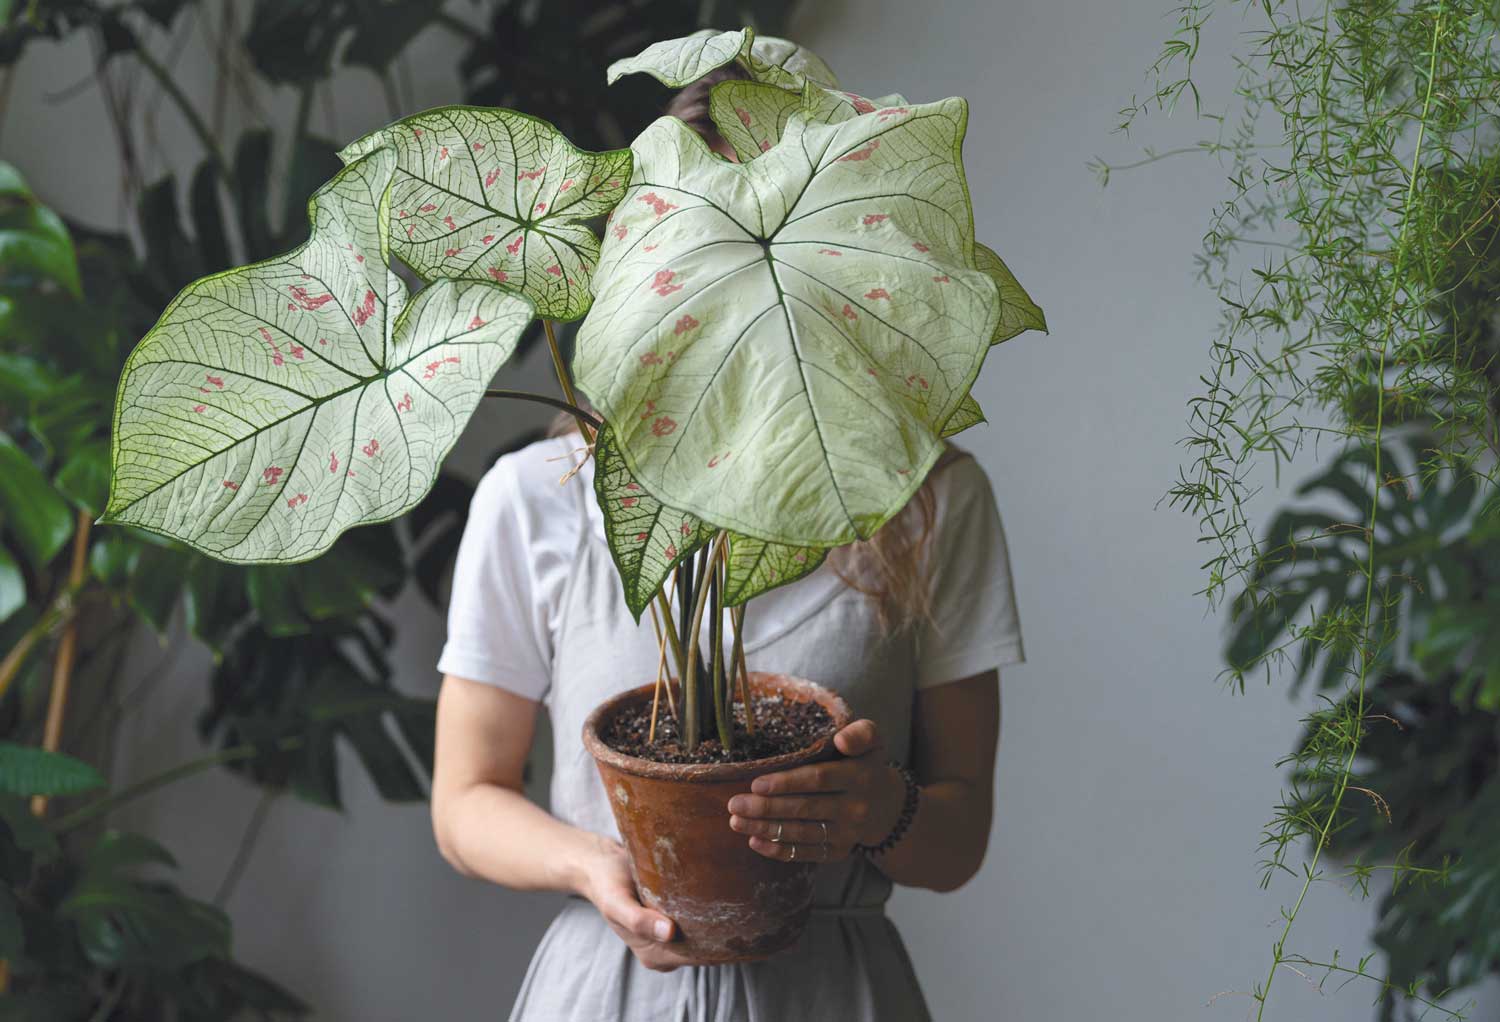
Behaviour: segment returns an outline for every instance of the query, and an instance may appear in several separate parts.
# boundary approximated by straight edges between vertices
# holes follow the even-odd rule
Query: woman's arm
[[[871,860],[896,883],[945,891],[955,890],[977,873],[986,852],[993,811],[993,777],[1000,725],[999,676],[994,670],[961,681],[920,690],[914,706],[911,767],[922,787],[920,806],[905,836],[889,851]],[[751,847],[764,856],[787,861],[795,844],[798,859],[837,859],[851,854],[854,844],[878,845],[891,830],[900,814],[906,789],[899,773],[887,765],[889,756],[872,721],[858,720],[839,731],[834,745],[848,758],[756,778],[750,794],[736,796],[729,802],[731,828],[748,835]]]
[[[438,702],[436,747],[431,805],[435,836],[441,853],[460,873],[517,889],[559,891],[588,898],[644,965],[662,972],[692,962],[670,949],[674,928],[670,919],[639,904],[625,851],[618,843],[563,823],[527,799],[523,792],[524,765],[533,740],[538,703],[500,688],[446,675]]]

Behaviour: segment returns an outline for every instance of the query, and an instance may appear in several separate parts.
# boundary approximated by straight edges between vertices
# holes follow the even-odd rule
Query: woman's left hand
[[[864,718],[847,725],[834,736],[835,747],[846,759],[818,763],[755,778],[751,793],[736,795],[728,802],[731,829],[748,836],[750,847],[760,855],[781,861],[832,861],[846,858],[857,844],[871,845],[880,843],[895,825],[905,799],[905,785],[900,773],[888,765],[875,722]]]

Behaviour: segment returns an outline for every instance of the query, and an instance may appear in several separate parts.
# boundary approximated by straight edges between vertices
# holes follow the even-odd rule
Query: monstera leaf
[[[591,301],[590,279],[599,254],[599,240],[583,221],[609,213],[621,196],[632,166],[629,149],[595,153],[579,150],[547,122],[508,109],[453,106],[431,110],[399,121],[350,145],[339,155],[348,162],[387,145],[397,153],[397,171],[391,192],[390,242],[395,253],[425,280],[450,278],[492,281],[531,299],[539,316],[566,321],[584,315]]]
[[[613,425],[622,457],[639,482],[663,501],[723,528],[767,541],[805,547],[831,547],[869,536],[913,494],[943,448],[939,433],[966,397],[999,324],[999,287],[975,263],[970,202],[958,153],[968,113],[964,101],[952,99],[823,125],[792,114],[782,143],[747,165],[725,162],[675,117],[658,120],[637,139],[630,190],[614,214],[601,255],[595,309],[579,332],[575,365],[579,384]]]
[[[724,605],[737,606],[771,589],[794,582],[815,570],[826,558],[828,551],[822,548],[799,547],[772,543],[736,534],[730,534],[727,548],[724,597]]]
[[[408,304],[405,286],[387,266],[386,199],[397,160],[385,149],[352,163],[310,201],[310,241],[283,257],[198,280],[182,292],[130,356],[121,381],[115,416],[112,489],[105,519],[173,537],[226,561],[296,561],[316,556],[350,526],[392,518],[413,507],[430,488],[442,461],[499,365],[508,357],[533,312],[529,302],[487,283],[446,281],[426,288]]]
[[[713,537],[715,531],[693,515],[667,507],[653,497],[632,477],[614,441],[611,429],[606,428],[598,435],[594,451],[596,497],[604,517],[606,537],[622,581],[626,604],[638,620],[674,567]]]
[[[717,32],[708,28],[686,37],[653,43],[636,56],[617,61],[608,68],[607,81],[610,85],[626,74],[647,73],[670,88],[681,88],[712,71],[737,61],[756,80],[799,90],[807,79],[829,86],[837,86],[837,80],[829,66],[809,50],[787,40],[774,37],[756,38],[753,29],[745,28],[737,31]]]

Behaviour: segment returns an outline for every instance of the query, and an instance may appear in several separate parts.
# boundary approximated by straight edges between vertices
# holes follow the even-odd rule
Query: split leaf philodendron
[[[406,286],[388,265],[384,216],[396,157],[383,149],[349,166],[314,196],[309,205],[312,234],[308,243],[282,257],[199,280],[183,291],[132,354],[124,368],[115,415],[112,489],[104,521],[157,531],[227,561],[295,562],[318,555],[350,526],[387,520],[408,511],[424,497],[490,379],[513,350],[532,313],[530,303],[490,284],[451,280],[432,284],[408,302]]]
[[[659,119],[623,151],[584,153],[548,124],[516,111],[449,106],[407,118],[355,142],[341,154],[349,165],[311,200],[312,238],[289,255],[194,282],[175,300],[129,359],[119,388],[108,520],[156,531],[229,561],[294,561],[318,555],[347,527],[393,518],[421,500],[480,397],[534,315],[542,316],[566,401],[530,396],[573,409],[594,445],[596,492],[630,612],[653,612],[680,677],[699,677],[681,701],[681,736],[693,747],[703,706],[715,706],[720,740],[733,741],[726,714],[741,667],[719,646],[705,661],[689,614],[712,622],[757,595],[815,571],[831,547],[869,536],[904,505],[943,450],[945,437],[984,420],[969,390],[991,345],[1045,321],[996,254],[976,243],[960,152],[968,110],[959,98],[923,105],[838,92],[832,71],[804,48],[744,30],[660,42],[610,68],[610,78],[640,70],[676,87],[733,62],[748,75],[713,87],[710,112],[741,161],[725,161],[677,119]],[[574,368],[604,422],[577,406],[551,323],[583,316]],[[403,261],[426,283],[412,298],[390,264]],[[602,246],[587,221],[611,214]]]
[[[599,239],[584,221],[607,214],[619,200],[630,172],[630,150],[591,153],[577,149],[548,123],[514,111],[493,108],[445,107],[411,116],[355,142],[339,154],[347,162],[386,146],[397,154],[397,172],[391,191],[390,243],[394,252],[426,281],[449,279],[491,280],[530,298],[539,316],[566,322],[584,315],[591,301],[590,278],[598,259]]]

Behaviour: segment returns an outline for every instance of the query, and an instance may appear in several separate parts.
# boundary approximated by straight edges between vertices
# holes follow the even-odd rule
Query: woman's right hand
[[[584,896],[595,905],[607,923],[626,944],[641,964],[652,971],[669,972],[679,967],[698,963],[674,951],[671,944],[676,927],[667,916],[641,905],[632,879],[628,854],[619,843],[600,837],[598,852],[589,866]]]

